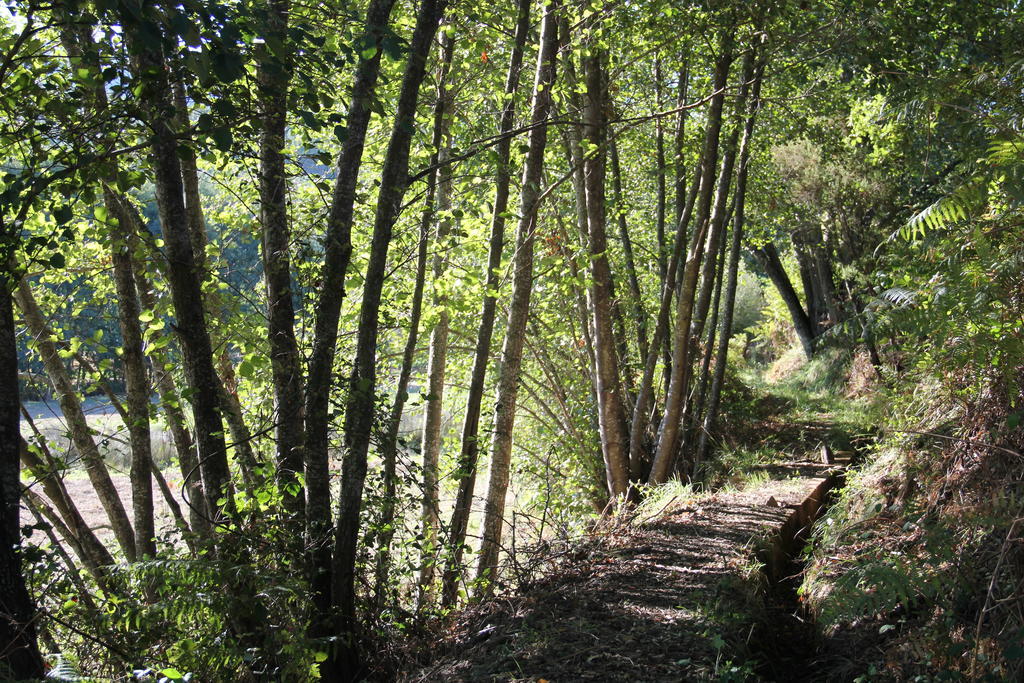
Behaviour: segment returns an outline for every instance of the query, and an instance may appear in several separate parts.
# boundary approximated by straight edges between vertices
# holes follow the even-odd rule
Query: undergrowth
[[[995,386],[982,393],[955,391],[949,382],[923,379],[894,400],[895,409],[883,425],[886,433],[857,470],[851,472],[836,504],[817,528],[801,593],[830,639],[830,672],[835,680],[953,680],[1020,680],[1024,672],[1024,602],[1020,596],[1024,581],[1024,475],[1021,431],[1006,426],[1014,420],[1007,407],[1013,403]]]

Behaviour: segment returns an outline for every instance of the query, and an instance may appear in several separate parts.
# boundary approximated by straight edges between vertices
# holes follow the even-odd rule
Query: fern
[[[47,673],[46,678],[49,680],[75,682],[89,680],[81,676],[75,667],[62,654],[56,654],[54,657],[54,662],[51,669]]]
[[[969,215],[984,208],[988,200],[987,179],[976,177],[956,188],[952,193],[942,197],[912,217],[901,230],[901,235],[909,241],[924,237],[928,230],[938,230],[967,219]]]
[[[879,295],[878,299],[894,306],[904,308],[914,306],[917,302],[917,298],[916,293],[906,287],[894,286],[884,291]]]

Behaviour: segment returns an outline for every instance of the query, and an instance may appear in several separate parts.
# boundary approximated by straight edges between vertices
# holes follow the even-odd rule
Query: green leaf
[[[159,671],[159,675],[167,678],[173,680],[182,680],[184,677],[184,675],[176,669],[172,668],[166,668]]]
[[[225,152],[230,151],[233,140],[233,136],[231,131],[228,127],[223,126],[212,129],[211,136],[218,150]]]
[[[71,220],[74,215],[70,206],[64,205],[53,210],[53,216],[58,225],[63,225]]]

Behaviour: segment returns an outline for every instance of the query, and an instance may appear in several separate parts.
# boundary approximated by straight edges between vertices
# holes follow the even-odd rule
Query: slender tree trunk
[[[754,250],[754,254],[779,293],[789,312],[797,335],[807,359],[811,359],[814,353],[815,337],[811,321],[803,308],[779,257],[778,253],[773,243],[769,242],[762,247]]]
[[[18,380],[18,357],[11,294],[16,277],[9,261],[1,274],[0,280],[0,383],[5,389],[0,395],[0,677],[16,680],[36,680],[44,678],[43,662],[37,644],[35,624],[35,609],[27,590],[21,568],[19,506],[20,495],[19,464],[20,438]],[[0,221],[0,234],[7,243],[12,238]]]
[[[121,415],[128,430],[131,453],[130,475],[136,547],[135,554],[139,557],[154,557],[156,552],[152,483],[152,448],[149,421],[151,389],[145,363],[139,301],[135,281],[131,239],[132,224],[123,221],[117,196],[108,186],[103,187],[103,207],[106,213],[105,222],[109,231],[109,244],[118,309],[118,318],[122,339],[122,361],[124,370],[127,410]],[[101,67],[91,29],[89,25],[74,26],[70,23],[62,32],[62,42],[76,68],[84,66],[98,76]],[[103,115],[109,106],[104,86],[96,86],[91,94],[90,107],[97,115]],[[116,165],[112,175],[118,174]]]
[[[805,238],[799,229],[794,235],[792,240],[799,271],[799,275],[806,305],[806,313],[810,326],[812,339],[816,339],[825,329],[825,302],[819,279],[815,270],[816,266]]]
[[[721,306],[721,300],[727,250],[723,239],[719,249],[710,319],[706,327],[706,335],[701,357],[701,363],[697,384],[690,403],[687,407],[688,415],[684,423],[687,432],[683,439],[692,453],[686,453],[691,464],[690,473],[696,476],[699,463],[696,458],[697,450],[695,445],[699,440],[699,435],[695,433],[702,421],[710,381],[711,367],[717,338]]]
[[[56,393],[75,448],[85,464],[87,473],[114,531],[120,547],[129,561],[135,562],[135,535],[120,497],[94,440],[70,376],[59,355],[53,332],[48,327],[27,282],[23,280],[17,287],[15,298],[22,313],[23,318]]]
[[[301,361],[295,334],[295,319],[290,264],[290,232],[287,201],[288,182],[285,167],[287,102],[292,68],[292,47],[288,36],[290,0],[271,0],[267,6],[265,54],[258,68],[258,89],[261,105],[260,173],[259,182],[262,234],[262,252],[268,311],[268,338],[272,368],[276,414],[276,440],[277,479],[285,508],[301,519],[306,504],[299,477],[303,469],[303,437],[304,427],[302,374]]]
[[[659,431],[659,439],[648,480],[652,484],[663,484],[671,470],[676,448],[682,410],[686,390],[690,331],[699,270],[704,253],[704,246],[709,220],[714,174],[717,167],[719,136],[721,127],[724,92],[732,57],[729,49],[723,44],[723,54],[716,60],[713,87],[715,94],[710,103],[703,161],[700,196],[697,213],[697,228],[691,240],[685,265],[678,300],[671,375],[664,416]]]
[[[681,108],[677,117],[673,140],[672,157],[672,167],[674,171],[674,216],[677,224],[683,215],[688,198],[687,187],[687,177],[684,159],[686,136],[686,123],[690,112],[682,107],[687,103],[689,80],[689,62],[687,58],[683,64],[678,75],[677,107]]]
[[[607,255],[605,200],[605,159],[603,149],[606,139],[606,125],[604,114],[606,107],[606,92],[600,50],[584,59],[586,90],[584,113],[584,133],[589,144],[600,150],[587,156],[584,166],[589,245],[589,259],[591,266],[591,293],[593,324],[595,332],[596,377],[600,434],[609,494],[614,500],[625,496],[629,483],[628,434],[620,382],[619,364],[612,324],[612,277]]]
[[[148,348],[148,353],[161,408],[172,436],[181,471],[186,503],[189,507],[189,529],[201,539],[210,539],[212,531],[203,490],[198,457],[193,440],[182,406],[182,401],[174,381],[172,371],[173,366],[163,348]],[[146,269],[146,264],[140,256],[140,231],[146,229],[140,216],[126,197],[117,197],[118,222],[127,229],[129,252],[132,256],[137,291],[142,309],[155,314],[158,309],[156,297]]]
[[[689,111],[682,108],[687,102],[690,77],[689,57],[685,57],[677,75],[676,105],[680,110],[677,115],[672,144],[672,167],[674,175],[673,189],[674,203],[674,219],[677,224],[681,222],[694,195],[692,189],[688,192],[686,169],[685,165],[686,127]],[[673,358],[671,337],[666,333],[663,337],[662,355],[663,365],[663,379],[664,393],[668,393],[672,369]],[[682,273],[677,272],[672,275],[673,281],[678,289]],[[683,240],[673,253],[677,254],[686,246],[686,237],[684,231]],[[700,171],[692,174],[694,187],[699,187]],[[682,263],[682,259],[677,257],[676,264]],[[692,212],[692,205],[688,210]],[[690,220],[686,220],[687,227]]]
[[[420,327],[430,231],[435,215],[434,195],[437,181],[437,156],[436,151],[430,162],[435,168],[428,174],[425,195],[426,199],[420,223],[415,276],[410,315],[409,327],[396,387],[396,393],[387,425],[387,432],[380,446],[381,457],[383,464],[384,492],[379,526],[382,530],[377,539],[374,594],[378,611],[383,609],[387,595],[391,558],[391,542],[395,534],[394,522],[397,508],[397,477],[398,433],[408,394],[408,390]]]
[[[476,480],[479,449],[479,425],[488,363],[490,359],[497,299],[494,294],[498,287],[511,179],[510,159],[511,153],[511,132],[515,124],[515,107],[529,22],[531,0],[517,0],[518,10],[513,47],[505,84],[506,99],[499,120],[498,133],[501,138],[497,146],[496,187],[489,242],[488,258],[481,315],[477,334],[461,440],[461,445],[455,477],[458,487],[450,524],[448,558],[442,581],[442,606],[450,607],[456,603],[459,577],[462,571],[462,560]]]
[[[142,331],[139,318],[141,312],[136,285],[128,226],[122,226],[118,212],[118,202],[111,189],[104,189],[104,201],[107,212],[117,225],[111,227],[111,252],[122,342],[122,360],[125,374],[127,413],[126,425],[128,429],[131,447],[131,464],[130,473],[136,546],[136,557],[141,558],[156,556],[155,531],[151,470],[153,466],[149,416],[151,388],[145,362]]]
[[[622,181],[617,142],[613,139],[610,145],[610,156],[612,168],[612,182],[619,237],[622,243],[630,291],[633,301],[633,314],[637,330],[639,358],[645,360],[649,350],[647,330],[647,315],[643,305],[643,299],[630,236],[626,214],[626,206],[622,186]],[[659,215],[659,245],[664,241],[664,215]],[[664,206],[660,210],[663,214]]]
[[[427,380],[427,399],[422,437],[423,493],[421,520],[422,547],[419,580],[421,606],[430,604],[434,598],[433,587],[437,557],[437,540],[440,523],[439,499],[440,493],[439,464],[442,447],[443,402],[448,349],[449,317],[447,297],[436,289],[431,300],[437,316],[429,341]],[[437,222],[432,269],[432,276],[435,287],[443,280],[447,265],[447,242],[451,227],[451,206],[452,172],[449,160],[452,142],[450,133],[453,99],[448,80],[454,46],[451,36],[443,32],[441,40],[441,61],[438,82],[438,97],[434,112],[435,122],[435,149],[439,149],[438,160],[440,164],[436,201],[439,218]]]
[[[631,477],[635,482],[645,479],[646,459],[648,454],[644,446],[645,437],[651,418],[650,412],[654,399],[654,378],[659,354],[662,350],[662,340],[667,337],[670,320],[670,309],[672,298],[676,290],[675,283],[678,266],[685,243],[687,230],[700,186],[700,182],[694,182],[690,188],[683,212],[678,221],[674,238],[672,252],[668,265],[666,279],[662,289],[658,315],[635,404],[630,427],[630,467]],[[700,158],[694,169],[694,177],[699,180],[702,164]],[[666,365],[666,371],[670,373],[671,364]]]
[[[559,221],[561,244],[560,249],[568,267],[585,354],[581,374],[589,379],[590,401],[587,412],[593,433],[600,434],[600,423],[598,413],[599,400],[597,385],[597,356],[592,311],[593,303],[590,289],[579,284],[586,281],[579,263],[589,251],[589,233],[587,207],[587,191],[585,173],[585,155],[583,150],[581,126],[568,126],[563,129],[563,143],[565,147],[567,162],[570,168],[575,201],[576,235],[578,247],[572,249],[569,237]],[[584,106],[579,93],[585,91],[585,87],[578,77],[573,59],[568,55],[564,62],[564,81],[569,92],[568,99],[567,116],[572,119],[582,119]],[[598,485],[606,494],[608,490],[602,443],[598,438],[595,461],[600,474]],[[571,30],[568,17],[563,14],[558,23],[563,45],[568,43]]]
[[[696,459],[697,464],[707,460],[709,452],[710,436],[716,428],[727,363],[734,316],[740,257],[742,245],[745,215],[745,204],[750,148],[756,117],[760,107],[760,91],[765,63],[762,59],[755,70],[743,135],[740,145],[738,166],[736,176],[735,206],[733,216],[733,226],[727,271],[727,281],[725,285],[725,295],[716,355],[716,363],[702,429],[700,433]]]
[[[328,449],[330,428],[329,401],[334,379],[334,365],[341,305],[344,295],[344,280],[352,254],[351,231],[354,212],[355,192],[380,69],[383,42],[388,33],[388,22],[395,0],[371,0],[367,9],[364,37],[375,49],[369,57],[360,57],[349,99],[350,105],[346,118],[346,136],[337,164],[337,172],[324,239],[324,263],[320,276],[320,288],[315,310],[314,341],[308,364],[305,394],[305,450],[307,545],[310,549],[310,570],[315,609],[321,615],[329,614],[331,599],[331,497]],[[326,622],[315,621],[312,635],[327,637],[329,633]]]
[[[38,480],[47,496],[61,516],[70,536],[69,543],[84,566],[96,580],[98,585],[107,589],[106,568],[114,565],[114,560],[105,546],[101,543],[87,523],[68,493],[60,476],[56,462],[27,411],[22,409],[23,417],[36,436],[36,445],[42,455],[42,458],[22,438],[20,446],[20,459],[25,468]]]
[[[196,272],[199,279],[203,305],[212,348],[221,350],[213,359],[218,383],[217,395],[221,411],[232,438],[231,447],[246,489],[251,498],[259,482],[255,479],[258,463],[253,445],[253,437],[245,422],[242,407],[236,392],[237,380],[229,350],[231,340],[223,337],[223,327],[217,323],[227,315],[226,306],[217,287],[203,286],[214,277],[205,254],[208,238],[200,188],[197,155],[192,147],[187,98],[183,78],[176,78],[171,84],[175,113],[172,124],[186,143],[178,146],[189,238],[191,242]]]
[[[379,323],[379,309],[392,230],[401,210],[402,201],[408,185],[409,148],[413,134],[420,87],[426,72],[426,60],[448,0],[425,0],[419,8],[397,103],[395,118],[382,172],[369,259],[364,280],[363,300],[360,312],[353,372],[351,376],[345,423],[345,445],[332,577],[332,602],[341,619],[340,630],[342,637],[352,637],[355,625],[355,574],[360,522],[360,512],[376,399],[376,351]],[[350,645],[339,648],[328,669],[336,676],[349,680],[361,675],[357,651]]]
[[[514,425],[523,347],[533,283],[533,254],[547,134],[546,122],[552,105],[552,87],[555,77],[558,42],[557,28],[560,9],[559,0],[553,0],[546,6],[542,24],[531,114],[531,128],[521,190],[521,217],[517,228],[511,300],[499,374],[495,406],[490,473],[477,575],[483,580],[480,592],[484,596],[491,592],[496,570],[504,520],[504,513],[511,461],[512,431]]]
[[[667,188],[664,123],[662,117],[657,117],[655,121],[656,131],[656,176],[657,180],[656,191],[656,226],[657,260],[661,286],[664,287],[667,274],[668,248],[666,241]],[[661,111],[663,105],[662,92],[662,69],[660,57],[656,57],[654,64],[654,83],[656,95],[656,111]],[[646,359],[647,353],[645,352],[642,359]]]
[[[150,140],[157,201],[168,266],[168,273],[178,332],[183,346],[186,374],[189,381],[201,471],[208,510],[212,516],[220,510],[230,515],[233,509],[229,472],[219,400],[220,382],[214,366],[213,351],[206,322],[201,285],[202,272],[197,264],[191,239],[188,214],[186,208],[171,86],[168,79],[165,61],[158,43],[142,44],[136,34],[132,33],[131,48],[135,54],[137,77],[141,79],[140,102],[146,113],[152,134]],[[126,21],[130,26],[134,20],[129,17]]]
[[[713,299],[717,300],[721,281],[720,267],[725,255],[723,243],[729,210],[728,204],[740,130],[749,90],[748,84],[753,75],[754,65],[752,53],[747,53],[740,77],[740,84],[736,101],[735,123],[729,136],[724,144],[724,152],[716,185],[715,196],[710,216],[704,263],[700,279],[701,285],[694,309],[689,339],[690,348],[686,351],[687,365],[683,369],[683,394],[689,396],[693,373],[691,360],[700,349],[700,345]],[[700,416],[714,336],[715,320],[708,335],[708,344],[702,357],[700,379],[696,395],[689,401],[684,401],[682,443],[681,451],[688,461],[693,459],[692,431],[688,430]],[[694,464],[687,461],[685,471]]]
[[[835,275],[833,269],[830,249],[826,248],[820,226],[815,231],[815,241],[811,247],[811,252],[819,287],[829,319],[829,326],[835,326],[842,322],[844,318],[836,290]]]

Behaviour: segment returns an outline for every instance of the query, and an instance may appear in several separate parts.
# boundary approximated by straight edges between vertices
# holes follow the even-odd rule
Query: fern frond
[[[983,207],[987,199],[987,185],[982,178],[976,178],[958,187],[952,193],[940,198],[911,218],[901,230],[902,236],[909,241],[924,236],[928,231],[942,229],[967,218],[969,214]]]
[[[916,304],[916,295],[912,290],[902,287],[892,287],[882,292],[879,296],[880,299],[898,307],[910,307]]]

